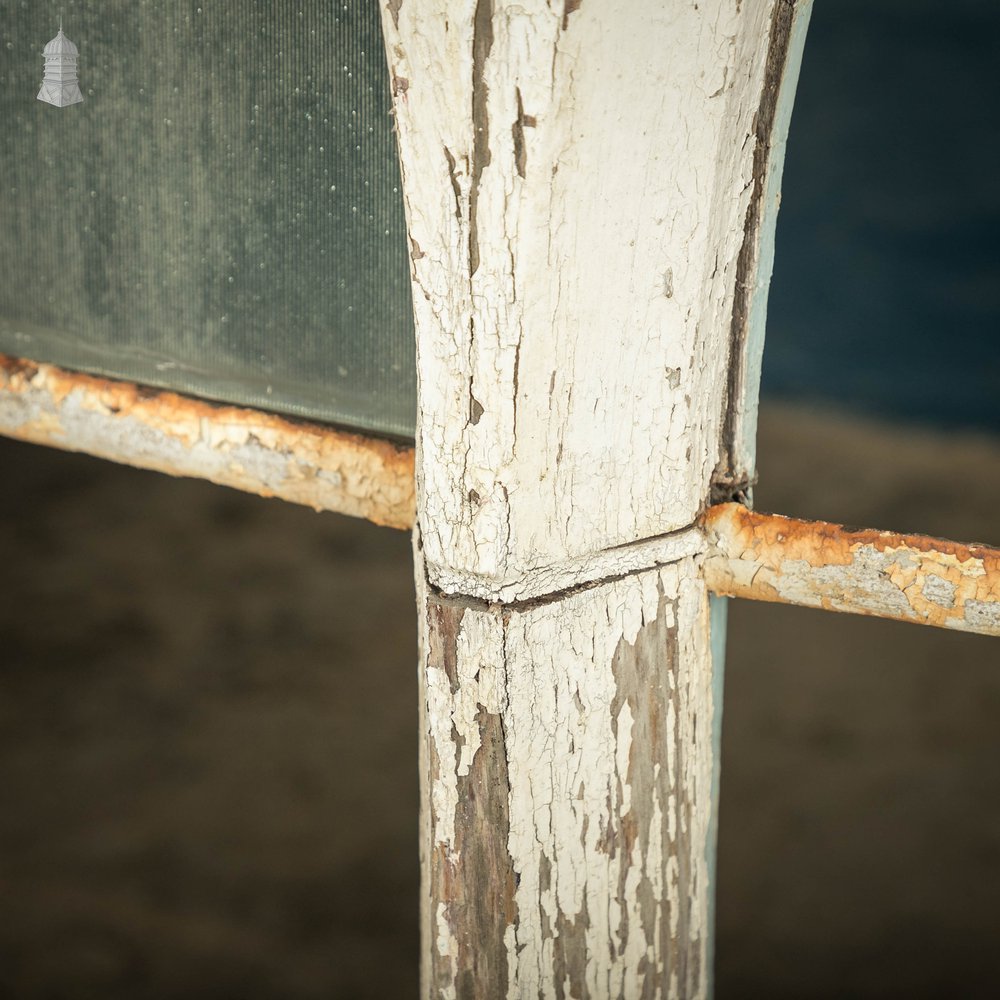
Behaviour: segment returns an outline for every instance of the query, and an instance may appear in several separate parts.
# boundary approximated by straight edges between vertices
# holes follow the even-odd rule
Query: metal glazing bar
[[[362,517],[379,524],[404,529],[412,526],[414,518],[414,460],[412,447],[325,426],[235,406],[220,405],[130,383],[78,374],[52,366],[0,355],[0,434],[178,476],[203,478],[219,484],[324,510]]]
[[[1000,550],[985,545],[957,543],[920,536],[856,528],[753,512],[735,502],[711,506],[701,520],[710,546],[704,565],[709,588],[718,595],[785,603],[889,618],[991,635],[1000,635]]]

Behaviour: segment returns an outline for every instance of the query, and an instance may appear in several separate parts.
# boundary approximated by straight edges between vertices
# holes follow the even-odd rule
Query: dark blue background
[[[1000,429],[1000,1],[983,0],[816,0],[789,137],[764,359],[764,395],[818,399],[856,411],[944,425]]]

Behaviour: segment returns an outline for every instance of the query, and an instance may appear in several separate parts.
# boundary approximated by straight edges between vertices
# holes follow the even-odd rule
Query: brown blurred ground
[[[401,534],[224,490],[7,442],[0,446],[0,998],[388,998],[416,996],[417,941],[415,631],[408,539]],[[1000,641],[790,608],[733,604],[727,668],[719,874],[717,998],[988,997],[1000,996]],[[900,430],[771,405],[762,421],[759,509],[1000,543],[1000,441]]]
[[[719,998],[996,998],[1000,992],[1000,639],[776,605],[732,601],[728,641],[720,834],[717,981]],[[895,429],[773,406],[764,409],[761,428],[758,509],[1000,544],[1000,440]]]

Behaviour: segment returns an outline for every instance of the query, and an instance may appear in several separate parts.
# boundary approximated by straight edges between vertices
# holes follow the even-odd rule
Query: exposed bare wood
[[[425,678],[429,809],[423,833],[434,902],[423,911],[429,951],[425,968],[425,996],[466,998],[505,997],[700,997],[708,994],[714,703],[706,590],[691,560],[587,589],[560,600],[514,608],[449,601],[422,589],[427,666]]]
[[[878,616],[990,635],[1000,635],[1000,550],[985,545],[957,543],[920,536],[856,528],[752,512],[733,502],[710,507],[702,521],[712,549],[704,561],[707,584],[716,594]]]
[[[196,477],[264,496],[275,497],[312,507],[362,517],[379,524],[400,528],[412,527],[414,516],[413,448],[332,428],[252,410],[210,403],[121,381],[98,378],[0,355],[0,434],[178,476]]]
[[[756,442],[758,401],[768,296],[773,264],[776,222],[781,198],[781,185],[787,138],[807,29],[813,0],[782,0],[773,7],[763,92],[754,123],[753,185],[743,229],[743,239],[737,266],[736,291],[732,315],[725,419],[723,423],[719,464],[713,479],[713,502],[749,498],[756,475]]]

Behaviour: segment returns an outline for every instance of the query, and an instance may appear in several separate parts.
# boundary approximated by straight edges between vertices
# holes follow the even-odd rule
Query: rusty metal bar
[[[414,522],[414,457],[412,447],[272,414],[226,405],[219,405],[125,382],[78,374],[52,366],[0,355],[0,434],[173,475],[207,479],[219,484],[324,510],[362,517],[379,524],[406,529]]]
[[[920,536],[856,528],[753,512],[735,502],[710,507],[701,521],[710,547],[704,566],[709,587],[716,594],[869,615],[990,635],[1000,635],[1000,550],[983,545],[957,543]]]
[[[173,475],[207,479],[219,484],[324,510],[362,517],[380,524],[408,530],[414,523],[414,457],[412,447],[250,409],[211,403],[129,383],[70,372],[54,366],[0,355],[0,434]],[[700,522],[709,544],[704,567],[710,589],[719,595],[792,604],[889,618],[1000,636],[1000,549],[757,513],[733,502],[710,507]]]

